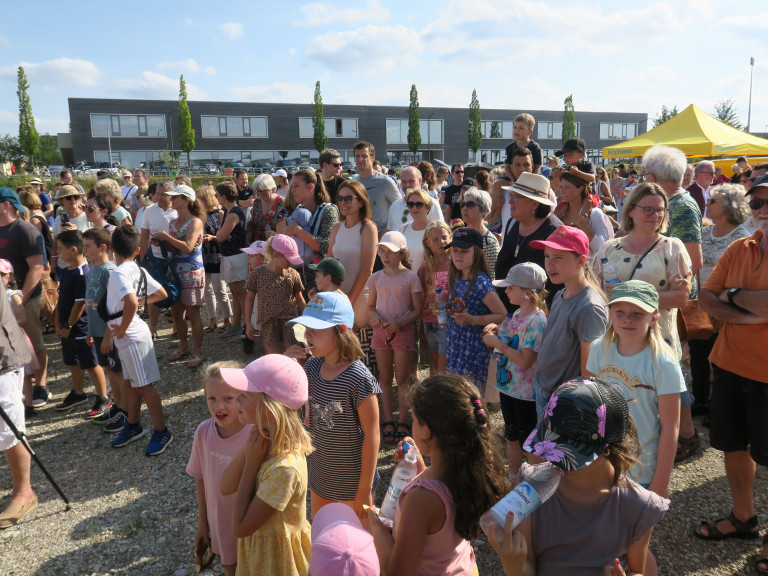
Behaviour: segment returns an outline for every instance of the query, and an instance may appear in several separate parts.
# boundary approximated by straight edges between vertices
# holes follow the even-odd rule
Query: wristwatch
[[[737,293],[742,289],[738,287],[731,287],[727,292],[727,296],[729,304],[733,306],[737,306],[734,302],[734,298]]]

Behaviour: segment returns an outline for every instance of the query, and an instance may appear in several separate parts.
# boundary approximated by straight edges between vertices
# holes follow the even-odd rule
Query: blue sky
[[[309,2],[211,1],[113,3],[81,1],[66,7],[59,2],[33,0],[30,4],[15,2],[4,6],[0,32],[0,134],[18,133],[17,67],[23,64],[31,83],[30,95],[39,132],[68,131],[68,97],[177,99],[179,74],[184,74],[191,100],[274,102],[312,102],[315,80],[321,80],[324,103],[407,105],[410,85],[417,84],[421,106],[468,106],[473,88],[477,90],[482,108],[562,109],[564,98],[572,93],[576,110],[644,112],[654,117],[664,104],[682,109],[692,102],[711,114],[718,99],[732,97],[742,121],[746,125],[749,93],[750,57],[755,58],[751,130],[765,132],[768,114],[768,4],[756,1],[729,3],[700,0],[641,3],[572,0],[568,2],[508,0]]]

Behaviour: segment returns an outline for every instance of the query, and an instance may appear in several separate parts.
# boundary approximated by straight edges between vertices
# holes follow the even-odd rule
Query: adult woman
[[[612,227],[608,225],[604,213],[598,209],[592,209],[591,202],[584,202],[588,197],[586,182],[580,178],[564,171],[560,178],[560,190],[561,200],[555,211],[555,215],[566,225],[579,228],[585,233],[590,241],[590,259],[594,258],[594,255],[604,242],[614,236]]]
[[[45,259],[46,263],[51,258],[54,242],[50,227],[42,209],[42,204],[39,195],[32,189],[27,190],[23,189],[18,193],[21,204],[28,210],[29,222],[33,224],[42,234],[44,241],[46,255]]]
[[[479,170],[475,175],[476,188],[486,191],[490,194],[491,190],[491,186],[489,174],[487,170]]]
[[[111,214],[113,208],[105,195],[94,194],[86,200],[86,206],[85,211],[88,222],[95,228],[103,228],[109,231],[110,233],[114,231],[117,222]]]
[[[406,205],[410,215],[413,219],[412,222],[407,222],[400,228],[400,232],[405,236],[408,249],[410,253],[412,270],[416,273],[423,262],[424,258],[424,247],[422,241],[425,230],[429,223],[428,215],[434,200],[427,192],[418,188],[411,188],[405,191],[405,197]]]
[[[355,314],[355,329],[363,328],[368,322],[368,291],[366,284],[372,273],[376,254],[378,236],[376,226],[371,219],[372,214],[367,191],[360,182],[353,180],[345,180],[340,184],[337,194],[340,216],[340,221],[333,226],[329,240],[328,255],[340,260],[346,269],[346,278],[342,284],[342,289],[351,300]]]
[[[485,218],[491,211],[491,198],[489,192],[471,187],[464,192],[463,199],[460,203],[461,217],[467,227],[478,231],[483,238],[483,251],[490,278],[495,278],[496,261],[500,250],[499,240],[488,228],[485,223]]]
[[[215,238],[219,245],[222,256],[220,268],[221,280],[227,284],[232,294],[232,304],[233,312],[231,325],[225,329],[219,329],[223,337],[230,337],[234,340],[240,341],[243,328],[241,323],[245,306],[245,283],[248,274],[247,265],[247,255],[240,250],[246,246],[245,219],[244,211],[238,206],[238,191],[236,185],[233,181],[226,181],[219,184],[216,188],[216,197],[222,208],[219,227],[216,231]]]
[[[212,186],[204,186],[195,191],[197,200],[201,203],[205,213],[202,253],[205,275],[205,288],[204,297],[209,323],[204,332],[211,333],[216,329],[219,319],[223,320],[222,329],[226,330],[231,323],[232,310],[225,284],[221,280],[220,268],[222,256],[216,234],[219,227],[222,210]]]
[[[551,169],[549,177],[550,185],[551,189],[557,193],[559,193],[560,187],[560,179],[565,170],[559,166]]]
[[[170,231],[155,233],[155,239],[166,243],[174,257],[173,262],[181,281],[181,297],[171,308],[179,342],[179,348],[167,357],[171,362],[190,355],[187,335],[187,325],[184,319],[184,311],[191,324],[193,343],[193,354],[187,365],[188,369],[200,366],[203,362],[202,351],[203,330],[200,314],[200,307],[203,303],[205,273],[202,254],[204,212],[191,187],[183,185],[165,193],[171,197],[172,207],[178,212],[178,217],[170,223]]]
[[[284,199],[276,193],[277,186],[272,176],[268,174],[260,174],[254,179],[253,186],[256,196],[254,204],[251,210],[251,217],[246,227],[246,242],[250,245],[253,241],[264,240],[273,235],[277,229],[277,225],[281,218],[280,213],[283,209]]]
[[[439,190],[437,184],[437,176],[431,163],[427,161],[421,161],[417,166],[417,168],[421,174],[425,190],[434,198],[439,198]]]
[[[332,227],[339,221],[339,212],[337,207],[330,203],[330,199],[322,181],[312,170],[301,170],[293,174],[291,185],[291,190],[299,206],[308,210],[312,213],[307,231],[295,223],[288,225],[285,230],[286,234],[302,241],[313,250],[316,261],[322,260],[327,254]],[[305,266],[301,266],[296,269],[301,274],[306,292],[315,286],[314,276]],[[304,262],[308,264],[313,262]]]
[[[284,199],[289,189],[289,182],[287,172],[283,169],[279,169],[274,172],[273,177],[275,181],[277,186],[276,193]]]
[[[596,178],[594,188],[594,192],[600,199],[604,205],[614,205],[614,201],[610,189],[611,189],[611,185],[604,167],[598,166],[596,169]]]
[[[97,181],[94,187],[95,194],[105,196],[109,203],[111,208],[110,213],[115,219],[118,225],[133,223],[129,212],[121,206],[122,198],[121,190],[116,181],[111,178],[104,178]]]
[[[82,232],[92,227],[91,223],[87,221],[86,213],[83,209],[82,199],[86,196],[77,187],[70,185],[62,185],[57,194],[55,200],[59,202],[64,209],[64,214],[59,214],[55,219],[52,231],[54,238],[63,230],[78,230]],[[53,270],[67,267],[66,263],[58,261],[56,243],[53,244],[53,253],[51,257],[51,266]]]
[[[707,214],[713,225],[702,227],[702,243],[703,265],[699,272],[701,287],[709,276],[726,248],[734,241],[751,235],[743,225],[752,214],[742,186],[734,184],[725,184],[711,188]],[[695,402],[691,408],[693,415],[709,413],[710,364],[708,359],[717,338],[717,331],[711,338],[706,340],[689,339],[692,389]]]

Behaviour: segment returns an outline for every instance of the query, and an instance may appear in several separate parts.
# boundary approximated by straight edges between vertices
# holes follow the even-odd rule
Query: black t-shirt
[[[330,180],[324,180],[325,189],[328,193],[330,197],[330,201],[334,204],[338,204],[338,189],[342,182],[344,182],[345,178],[339,176],[335,176]]]
[[[230,239],[219,244],[222,256],[233,256],[241,253],[240,249],[245,247],[246,243],[245,222],[245,215],[242,209],[236,204],[229,212],[225,212],[222,219],[222,224],[230,213],[238,216],[238,222],[230,233]]]
[[[83,264],[74,268],[59,269],[57,273],[59,280],[59,296],[58,305],[59,325],[63,327],[67,326],[71,312],[76,302],[85,300],[86,292],[86,275],[87,265]],[[81,315],[72,327],[69,337],[78,338],[87,336],[88,327],[87,316],[84,310]]]
[[[531,151],[533,163],[535,165],[542,165],[543,161],[543,156],[541,147],[534,140],[530,140],[526,147]],[[518,147],[517,141],[512,141],[506,148],[506,155],[508,163],[511,163],[512,155]]]
[[[575,167],[582,172],[591,174],[595,175],[595,167],[593,163],[589,162],[586,158],[582,157],[579,162]]]
[[[17,281],[18,289],[22,289],[26,276],[29,271],[27,260],[30,256],[43,255],[45,250],[43,236],[34,225],[20,219],[5,226],[0,226],[0,258],[8,260],[14,268],[14,275]],[[41,284],[37,284],[29,297],[37,297],[41,292]]]
[[[251,186],[246,186],[246,188],[242,191],[238,189],[238,202],[241,201],[249,200],[254,197],[254,191]]]
[[[461,218],[461,210],[459,205],[462,186],[454,184],[453,185],[446,187],[444,191],[444,203],[451,206],[451,219],[457,218]]]

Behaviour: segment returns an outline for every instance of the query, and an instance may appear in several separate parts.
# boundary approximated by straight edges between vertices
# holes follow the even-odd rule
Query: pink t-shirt
[[[376,311],[384,321],[398,320],[413,311],[412,298],[411,293],[422,292],[422,286],[416,273],[409,269],[405,269],[393,276],[389,276],[384,269],[372,274],[367,283],[368,289],[376,292]]]
[[[216,428],[215,421],[211,418],[201,423],[195,433],[189,462],[185,471],[191,476],[197,479],[203,479],[212,552],[220,556],[222,565],[229,565],[237,562],[237,539],[232,532],[232,519],[236,494],[225,496],[220,495],[220,482],[223,471],[242,449],[249,436],[250,424],[229,438],[222,438]]]
[[[443,293],[448,294],[450,289],[449,284],[449,274],[450,262],[447,260],[437,265],[434,272],[433,278],[427,278],[426,267],[426,263],[422,264],[418,271],[418,276],[421,282],[424,293],[424,305],[422,315],[423,322],[437,323],[438,307],[435,301],[435,289],[440,288]]]

